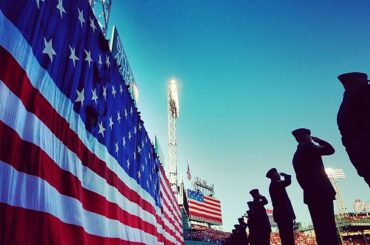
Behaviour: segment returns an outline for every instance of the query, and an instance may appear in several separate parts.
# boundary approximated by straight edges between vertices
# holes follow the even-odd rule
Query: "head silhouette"
[[[347,73],[339,75],[338,78],[342,84],[345,89],[345,90],[349,90],[357,88],[367,84],[368,82],[367,78],[367,74],[359,72],[349,72],[351,73]]]
[[[276,181],[280,180],[280,175],[276,168],[272,168],[266,173],[266,177],[272,180],[272,181]]]
[[[311,131],[309,129],[303,128],[299,128],[292,131],[293,136],[294,136],[298,143],[302,143],[311,141]]]

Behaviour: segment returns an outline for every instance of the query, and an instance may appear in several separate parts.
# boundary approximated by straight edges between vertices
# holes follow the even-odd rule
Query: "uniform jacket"
[[[334,148],[327,142],[319,139],[319,146],[311,142],[307,142],[298,144],[297,149],[294,155],[293,160],[293,166],[295,170],[296,176],[298,182],[302,188],[304,193],[304,203],[309,204],[309,202],[334,200],[336,193],[325,172],[325,171],[321,156],[326,155],[330,155],[335,152]]]
[[[276,181],[271,181],[269,188],[269,191],[273,207],[273,215],[274,221],[278,223],[278,222],[286,220],[286,219],[293,220],[296,218],[295,215],[291,202],[286,191],[286,187],[290,185],[291,183],[291,176],[289,175],[285,175],[284,180]]]

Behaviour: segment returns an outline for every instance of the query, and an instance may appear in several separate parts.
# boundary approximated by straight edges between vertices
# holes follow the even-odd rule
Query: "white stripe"
[[[19,31],[3,14],[0,9],[0,33],[7,33],[7,35],[0,35],[0,45],[2,46],[12,54],[14,58],[26,72],[33,86],[40,91],[40,92],[58,112],[69,124],[72,130],[76,133],[87,148],[106,163],[108,168],[112,171],[131,189],[140,194],[140,196],[154,207],[158,216],[161,216],[161,210],[155,205],[155,201],[153,197],[122,169],[115,158],[111,156],[106,147],[102,144],[86,130],[83,122],[77,113],[73,112],[73,105],[69,98],[65,97],[57,87],[47,72],[40,65],[35,57],[34,57],[32,49]],[[171,224],[168,220],[164,218],[163,222],[167,225]],[[29,54],[26,58],[23,54]]]
[[[221,216],[221,211],[217,210],[214,209],[206,206],[202,204],[195,201],[195,202],[192,200],[190,200],[189,205],[190,203],[189,207],[192,208],[192,207],[196,208],[201,209],[204,211],[208,211],[220,214]]]
[[[172,203],[170,202],[168,197],[164,190],[161,190],[163,202],[162,206],[164,207],[164,211],[175,221],[176,228],[180,231],[182,230],[181,224],[182,220],[180,217],[175,217],[173,213],[177,214],[175,213],[178,213],[174,211],[174,207],[172,206],[168,207],[164,201],[165,199],[168,204]],[[162,186],[166,184],[162,183],[161,183]],[[171,209],[173,211],[170,211],[170,207]]]
[[[210,203],[211,203],[215,205],[219,205],[218,206],[220,205],[220,201],[206,196],[203,196],[205,197],[203,198],[208,200],[205,202]]]
[[[176,200],[174,195],[172,191],[169,187],[168,182],[164,179],[167,177],[163,177],[163,173],[164,172],[160,171],[160,175],[162,182],[162,186],[164,187],[165,193],[167,200],[171,200],[173,201],[168,203],[173,203],[173,202],[177,203],[177,200]],[[171,207],[172,211],[176,214],[179,219],[181,219],[181,214],[177,204],[176,208],[175,206]],[[172,195],[170,198],[167,194],[168,192],[170,196],[172,193]]]
[[[165,190],[169,191],[168,190],[169,186],[166,183],[165,177],[163,177],[163,173],[164,172],[160,171],[160,177],[161,181],[160,183],[162,187],[161,189],[162,197],[168,204],[175,203],[176,203],[176,206],[170,206],[168,207],[167,205],[163,204],[163,206],[166,206],[166,212],[170,217],[176,221],[176,225],[179,230],[182,231],[182,220],[179,208],[177,204],[177,199],[176,201],[173,194],[170,198],[167,193],[172,193],[172,191],[170,192],[166,192]],[[171,213],[169,209],[171,209],[172,212]],[[175,217],[174,215],[175,213]],[[177,217],[176,215],[177,213]]]
[[[4,162],[0,161],[0,177],[1,189],[0,202],[13,206],[21,207],[27,209],[48,213],[60,219],[62,222],[83,227],[87,233],[99,236],[113,238],[118,238],[124,240],[135,242],[139,242],[143,239],[145,243],[154,244],[158,241],[156,237],[142,232],[138,229],[126,226],[115,220],[109,219],[104,216],[88,211],[84,210],[80,202],[74,198],[60,194],[56,189],[44,180],[38,177],[20,172]],[[74,209],[74,213],[69,211]]]
[[[221,217],[221,213],[220,215],[211,214],[206,211],[202,211],[196,210],[193,208],[189,208],[190,210],[188,211],[193,212],[194,212],[202,214],[209,216],[215,217],[221,219],[222,215]]]
[[[42,123],[35,115],[27,111],[19,98],[11,92],[5,84],[0,79],[0,92],[2,99],[0,102],[0,120],[15,130],[22,140],[30,142],[39,147],[62,169],[69,172],[75,176],[80,180],[82,187],[105,197],[108,201],[116,204],[122,209],[133,215],[137,216],[151,224],[158,227],[155,216],[143,209],[137,204],[129,200],[114,187],[108,184],[105,179],[98,175],[93,171],[83,165],[78,157],[66,147],[63,144],[50,130],[47,126]],[[173,242],[174,238],[168,234],[167,239]]]
[[[174,219],[174,218],[169,211],[167,205],[164,205],[166,204],[162,202],[162,206],[164,210],[163,209],[164,213],[166,213],[173,221],[173,222],[176,226],[175,228],[174,225],[171,224],[167,225],[171,230],[175,232],[175,233],[178,238],[182,238],[179,232],[182,228],[180,227],[179,229],[179,223],[177,219]]]

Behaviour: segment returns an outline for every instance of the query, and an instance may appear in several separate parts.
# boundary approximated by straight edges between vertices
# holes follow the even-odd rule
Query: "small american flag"
[[[188,162],[187,171],[187,177],[189,181],[191,180],[192,176],[191,175],[189,163]]]
[[[220,201],[214,198],[207,196],[203,195],[200,191],[187,190],[188,209],[189,218],[213,224],[221,225],[222,223],[221,205]]]
[[[183,244],[182,225],[180,211],[136,107],[120,74],[87,0],[48,0],[6,1],[0,0],[0,210],[1,244]]]

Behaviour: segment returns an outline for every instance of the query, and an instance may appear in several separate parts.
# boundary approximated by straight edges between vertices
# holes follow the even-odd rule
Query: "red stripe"
[[[176,231],[178,231],[179,235],[177,241],[179,241],[182,245],[184,242],[182,228],[182,219],[178,216],[174,215],[174,212],[180,212],[177,202],[173,193],[168,193],[167,190],[170,190],[168,179],[165,176],[164,171],[162,166],[160,166],[160,183],[161,189],[160,193],[163,204],[167,209],[163,209],[162,208],[164,217],[172,223]],[[165,227],[165,231],[168,232],[173,232],[167,227]],[[168,200],[175,204],[176,205],[170,205],[168,204]],[[170,218],[170,214],[172,214],[174,218]]]
[[[219,222],[221,223],[222,221],[221,217],[220,219],[219,219],[212,216],[207,215],[191,211],[190,212],[190,216],[193,216],[202,218],[206,220],[209,220]]]
[[[161,172],[161,179],[160,177],[161,182],[160,183],[162,187],[161,190],[161,195],[164,206],[166,206],[168,211],[164,210],[165,216],[168,220],[174,220],[173,224],[176,230],[182,235],[182,219],[180,214],[179,213],[180,211],[177,202],[173,193],[168,193],[167,189],[168,190],[170,190],[169,183],[164,173],[163,167],[162,166],[160,170]],[[169,205],[168,201],[166,200],[168,200],[173,201],[171,202],[176,204],[174,205]],[[170,215],[171,213],[174,218],[170,218],[169,213]],[[165,194],[166,198],[163,198]]]
[[[179,234],[180,235],[176,235],[174,231],[173,230],[166,227],[165,230],[170,233],[174,235],[172,236],[176,236],[177,239],[182,239],[182,234],[181,223],[180,223],[182,220],[172,218],[165,210],[163,210],[163,214],[166,219],[173,225],[175,229]],[[163,204],[166,205],[167,209],[169,209],[168,204],[166,203]],[[161,199],[165,202],[164,198]]]
[[[117,204],[109,202],[102,196],[83,188],[79,179],[70,173],[61,169],[55,163],[48,155],[37,146],[29,142],[24,141],[18,136],[14,130],[0,121],[0,138],[8,139],[6,140],[13,143],[10,145],[4,141],[0,141],[0,160],[10,164],[19,171],[42,178],[48,182],[62,194],[70,196],[77,199],[81,202],[84,209],[97,213],[112,219],[118,219],[121,223],[131,227],[140,229],[159,238],[159,240],[164,240],[163,235],[157,233],[156,227],[136,216],[131,214],[120,208]]]
[[[163,176],[161,179],[161,185],[164,187],[160,190],[164,192],[168,200],[169,200],[177,204],[177,199],[176,199],[174,194],[172,191],[168,192],[168,190],[171,190],[169,181],[168,180],[168,179],[164,177],[166,176],[164,172],[163,167],[161,167],[161,176]],[[176,218],[180,221],[181,221],[181,216],[180,211],[178,205],[174,205],[176,206],[170,206],[171,208],[171,210]]]
[[[167,207],[168,207],[169,212],[174,216],[177,221],[181,221],[181,218],[180,217],[174,209],[174,207],[170,205],[169,204],[167,200],[170,200],[175,203],[177,203],[178,202],[173,199],[171,200],[171,199],[168,194],[168,193],[165,188],[164,185],[163,188],[161,188],[161,193],[162,191],[163,195],[166,195],[166,198],[162,198],[163,201],[166,206]],[[163,180],[161,177],[161,183]],[[162,184],[163,185],[163,183],[160,184]]]
[[[89,234],[84,231],[81,227],[64,223],[55,217],[46,213],[30,210],[12,206],[6,204],[0,203],[0,225],[1,229],[0,244],[27,244],[31,245],[50,244],[89,244],[122,245],[127,244],[140,245],[145,243],[131,242],[121,240],[117,238],[107,238]]]
[[[204,212],[211,215],[221,217],[221,213],[214,212],[209,210],[207,210],[203,208],[193,207],[195,206],[189,205],[189,210],[192,211]]]
[[[220,205],[220,201],[216,199],[206,196],[204,196],[204,199],[207,199],[209,203],[210,202],[215,202],[217,203],[213,205]]]
[[[0,79],[7,85],[9,89],[21,99],[27,110],[35,114],[70,150],[76,154],[83,164],[91,169],[100,176],[106,179],[107,183],[117,188],[119,192],[129,200],[138,204],[145,210],[156,216],[157,223],[165,227],[164,223],[156,213],[155,208],[148,202],[140,197],[136,192],[132,190],[111,170],[107,167],[105,163],[88,150],[76,133],[69,129],[69,123],[59,115],[46,99],[39,93],[39,91],[32,87],[27,75],[11,55],[2,47],[0,47],[0,56],[3,64],[0,67]]]
[[[197,201],[195,201],[191,199],[190,198],[188,202],[192,207],[197,206],[199,206],[195,208],[201,208],[205,209],[204,211],[212,210],[213,211],[221,213],[221,209],[220,207],[214,208],[213,206],[209,206],[208,203],[201,203]]]

